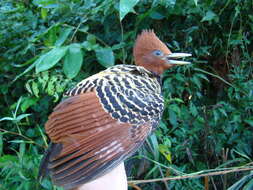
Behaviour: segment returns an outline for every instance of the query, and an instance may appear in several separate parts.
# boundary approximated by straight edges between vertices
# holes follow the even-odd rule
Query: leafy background
[[[18,190],[39,189],[61,189],[53,186],[48,179],[40,184],[36,179],[40,160],[48,142],[44,129],[44,124],[55,105],[61,100],[63,92],[81,80],[110,66],[124,63],[133,64],[132,49],[136,36],[143,29],[154,29],[157,34],[173,52],[193,52],[192,65],[170,69],[164,74],[163,84],[166,107],[163,119],[158,130],[149,139],[140,152],[128,160],[126,164],[130,179],[149,179],[185,173],[246,165],[252,163],[253,148],[253,82],[252,78],[253,32],[253,6],[251,0],[153,0],[122,0],[118,1],[108,0],[1,0],[0,5],[0,93],[0,189]],[[202,178],[171,181],[164,183],[150,183],[139,185],[142,190],[158,189],[228,189],[252,189],[253,185],[252,172],[242,172],[206,178],[206,183]]]

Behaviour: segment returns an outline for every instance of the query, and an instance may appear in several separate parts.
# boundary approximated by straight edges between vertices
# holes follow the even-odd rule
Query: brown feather
[[[85,183],[102,175],[112,168],[115,167],[140,146],[150,131],[151,127],[149,123],[139,126],[138,132],[131,130],[133,126],[130,124],[120,122],[110,116],[103,108],[95,92],[90,92],[70,97],[58,105],[50,116],[48,121],[46,124],[46,131],[53,143],[57,143],[62,145],[59,153],[51,155],[49,159],[48,167],[56,184],[62,186],[67,189],[75,187],[78,185]]]
[[[137,37],[134,48],[134,57],[138,59],[138,58],[155,50],[160,50],[164,52],[162,53],[168,54],[172,53],[171,52],[168,48],[156,35],[153,30],[143,30],[141,34]],[[138,64],[138,61],[137,62]]]
[[[168,55],[166,54],[171,54],[171,52],[168,48],[156,35],[153,31],[154,30],[143,30],[141,34],[137,37],[133,51],[136,66],[137,65],[142,66],[146,68],[148,70],[154,72],[158,74],[161,74],[166,70],[171,67],[172,67],[172,65],[168,65],[165,60],[164,60],[159,57],[153,55],[152,52],[155,50],[160,50],[163,54]]]

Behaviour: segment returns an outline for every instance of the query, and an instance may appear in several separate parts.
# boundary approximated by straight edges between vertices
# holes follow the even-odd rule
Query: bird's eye
[[[151,53],[153,53],[153,55],[158,56],[163,56],[163,52],[159,50],[155,50]]]

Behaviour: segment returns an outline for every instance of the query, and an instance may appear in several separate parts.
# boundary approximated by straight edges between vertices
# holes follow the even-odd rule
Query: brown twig
[[[128,181],[128,186],[129,186],[137,190],[143,190],[135,184],[133,183],[129,183]]]
[[[145,180],[133,180],[127,182],[130,184],[134,184],[149,183],[158,182],[167,180],[178,180],[194,178],[209,176],[223,175],[226,174],[231,173],[244,171],[248,171],[253,170],[253,167],[240,167],[236,168],[229,168],[224,171],[218,171],[212,172],[201,174],[189,175],[189,174],[181,176],[169,177],[164,178],[160,178]]]
[[[20,136],[25,139],[31,142],[31,143],[41,147],[46,148],[46,147],[37,143],[30,138],[21,134],[14,132],[3,129],[0,128],[0,131],[3,132],[15,135]]]
[[[205,176],[204,179],[205,190],[209,190],[209,177],[207,176]]]

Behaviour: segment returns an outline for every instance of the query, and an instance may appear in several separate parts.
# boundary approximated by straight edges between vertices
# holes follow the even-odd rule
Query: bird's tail
[[[48,176],[50,175],[50,171],[49,166],[51,158],[55,157],[58,153],[59,154],[62,148],[62,145],[60,144],[54,143],[50,143],[50,144],[43,157],[40,164],[38,176],[38,180],[42,181],[41,180],[46,176]]]

